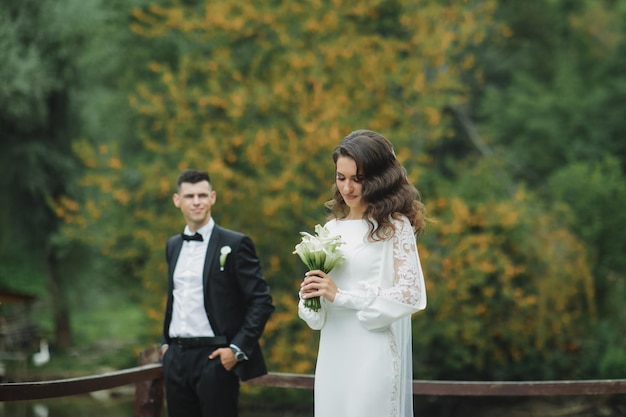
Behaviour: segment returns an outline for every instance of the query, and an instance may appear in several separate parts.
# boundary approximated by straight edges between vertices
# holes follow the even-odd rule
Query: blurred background
[[[331,151],[348,132],[362,128],[377,130],[391,140],[433,219],[417,241],[427,282],[429,308],[413,317],[415,379],[437,380],[542,380],[626,378],[626,137],[626,2],[613,0],[373,0],[249,1],[223,0],[0,0],[0,271],[0,369],[3,380],[67,377],[135,366],[139,350],[159,342],[166,284],[165,240],[185,226],[171,199],[178,173],[187,167],[209,170],[218,197],[212,216],[222,225],[253,237],[277,306],[262,341],[271,372],[313,373],[318,336],[297,318],[297,292],[304,268],[292,251],[302,232],[324,222],[334,176]],[[453,411],[465,399],[430,399],[416,405],[417,409]],[[614,410],[626,401],[619,397],[595,400]],[[294,401],[311,401],[311,392],[293,394]],[[291,395],[268,395],[278,403]]]

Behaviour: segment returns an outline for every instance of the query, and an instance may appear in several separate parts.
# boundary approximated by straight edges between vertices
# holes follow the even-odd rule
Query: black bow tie
[[[181,234],[183,240],[186,241],[203,241],[203,236],[199,233],[197,232],[193,235]]]

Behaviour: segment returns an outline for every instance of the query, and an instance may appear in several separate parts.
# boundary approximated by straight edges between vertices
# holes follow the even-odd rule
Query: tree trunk
[[[69,309],[65,289],[62,280],[58,274],[57,264],[54,250],[50,250],[47,256],[46,263],[46,274],[51,297],[51,303],[53,312],[54,326],[54,337],[56,347],[62,350],[68,349],[72,344],[72,334],[71,330]]]

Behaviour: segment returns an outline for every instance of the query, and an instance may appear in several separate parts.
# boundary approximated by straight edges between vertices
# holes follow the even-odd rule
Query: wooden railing
[[[0,383],[0,401],[14,401],[40,399],[75,395],[132,384],[136,385],[134,409],[134,417],[160,417],[163,405],[163,390],[162,367],[158,362],[158,349],[154,346],[141,353],[138,367],[92,376],[40,382]],[[485,382],[467,381],[435,381],[413,380],[413,395],[444,396],[578,396],[626,394],[626,379],[610,380],[558,381]],[[269,374],[246,382],[246,384],[285,388],[313,389],[314,377],[310,375],[270,372]]]
[[[163,401],[163,386],[162,367],[159,362],[159,347],[153,346],[141,352],[139,356],[139,366],[134,368],[90,376],[38,382],[28,382],[4,383],[0,384],[0,401],[12,401],[31,400],[69,396],[116,388],[125,385],[135,384],[134,417],[156,417],[162,415]]]

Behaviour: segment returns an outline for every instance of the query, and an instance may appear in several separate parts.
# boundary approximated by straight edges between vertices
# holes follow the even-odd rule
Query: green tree
[[[621,226],[626,220],[623,208],[626,203],[626,179],[620,167],[620,160],[608,155],[605,160],[591,164],[583,162],[571,164],[554,173],[548,180],[548,185],[556,204],[565,204],[572,212],[567,217],[570,229],[575,231],[587,245],[591,263],[594,267],[594,272],[597,277],[598,288],[601,292],[599,299],[607,299],[614,291],[614,279],[626,272],[626,261],[622,255],[626,250],[626,241],[623,237]],[[615,313],[608,309],[607,314]]]
[[[66,238],[58,231],[65,220],[63,206],[77,187],[75,179],[81,176],[81,166],[73,151],[73,142],[83,135],[92,135],[101,140],[124,131],[123,112],[114,110],[123,95],[113,91],[125,82],[122,57],[117,58],[114,44],[123,40],[118,29],[126,27],[127,15],[118,15],[116,9],[123,2],[110,2],[106,8],[100,1],[66,0],[55,2],[26,1],[1,1],[0,6],[0,42],[2,46],[4,63],[0,69],[0,130],[2,137],[0,144],[0,186],[7,198],[1,209],[0,219],[2,232],[0,280],[3,284],[32,291],[49,301],[52,309],[52,323],[56,347],[66,348],[72,345],[71,306],[85,288],[81,279],[93,264],[99,265],[97,258],[90,258],[91,249]]]
[[[501,160],[488,158],[467,169],[463,178],[447,184],[439,183],[441,197],[428,204],[429,212],[438,220],[424,235],[420,250],[425,267],[430,305],[425,313],[428,317],[414,322],[414,341],[417,368],[420,374],[436,379],[560,379],[577,375],[573,364],[583,346],[580,341],[588,316],[595,316],[594,283],[584,246],[559,218],[523,186],[515,185],[505,171]]]
[[[589,320],[588,337],[582,344],[581,356],[585,365],[575,368],[588,376],[607,375],[608,365],[598,366],[598,358],[604,356],[609,364],[626,364],[626,356],[618,357],[618,346],[624,343],[622,328],[623,316],[616,300],[624,299],[625,266],[621,260],[626,242],[616,226],[622,219],[624,173],[626,168],[625,143],[623,139],[626,85],[619,69],[625,65],[626,36],[626,6],[620,2],[564,1],[501,2],[495,17],[509,29],[508,37],[478,55],[479,65],[485,69],[485,84],[476,89],[475,102],[481,130],[498,156],[506,160],[514,180],[526,184],[582,243],[594,280],[596,303],[599,307],[599,321]]]
[[[133,266],[133,276],[141,279],[146,289],[146,308],[155,320],[154,333],[158,334],[166,283],[162,249],[166,238],[182,227],[180,217],[170,200],[177,172],[188,167],[206,168],[211,174],[219,197],[214,213],[218,223],[250,233],[256,243],[278,307],[266,331],[265,343],[271,346],[271,367],[293,371],[312,371],[315,337],[295,315],[298,283],[305,269],[291,253],[301,230],[310,230],[325,219],[322,203],[328,198],[334,174],[330,154],[343,135],[356,128],[367,127],[385,132],[396,144],[399,157],[408,164],[414,181],[431,162],[424,153],[446,134],[443,111],[445,104],[465,101],[467,92],[461,81],[456,60],[471,68],[471,59],[464,54],[468,45],[482,43],[496,2],[476,1],[446,6],[434,1],[417,1],[405,4],[395,1],[357,3],[324,1],[311,3],[187,2],[171,1],[134,9],[132,29],[140,37],[173,46],[168,57],[160,56],[146,63],[152,72],[131,97],[131,104],[138,113],[138,141],[120,141],[107,147],[82,142],[75,149],[89,168],[82,182],[89,197],[75,209],[70,201],[65,207],[68,218],[68,237],[100,226],[103,232],[94,237],[107,255]]]
[[[423,191],[429,211],[436,219],[419,243],[426,271],[430,307],[415,320],[417,373],[431,377],[529,377],[574,374],[572,364],[579,354],[587,317],[595,317],[594,284],[587,251],[567,221],[572,206],[551,213],[552,200],[544,202],[545,190],[519,167],[541,161],[534,153],[531,128],[518,136],[519,117],[530,95],[517,85],[537,85],[533,70],[556,86],[583,73],[541,61],[550,52],[534,50],[525,55],[523,36],[510,29],[519,17],[519,29],[528,23],[513,5],[487,0],[445,4],[434,0],[353,2],[267,3],[220,1],[164,1],[133,9],[131,26],[137,41],[147,48],[146,73],[129,98],[136,117],[136,134],[103,142],[86,139],[73,146],[86,167],[76,197],[57,201],[65,222],[64,237],[96,246],[123,271],[125,280],[141,282],[145,290],[144,305],[154,323],[152,334],[158,339],[166,285],[163,249],[166,237],[179,231],[183,224],[171,201],[176,175],[186,167],[208,169],[219,197],[213,213],[220,224],[247,232],[255,241],[278,308],[267,327],[265,340],[272,370],[311,372],[317,337],[296,316],[296,294],[303,267],[292,251],[300,232],[324,221],[323,203],[328,197],[334,174],[330,154],[343,135],[353,129],[366,127],[381,131],[394,142],[398,158],[407,166],[409,177]],[[551,134],[572,121],[566,113],[557,121],[548,117],[555,97],[549,91],[538,123],[548,148],[562,149],[562,138]],[[563,10],[583,20],[585,9],[564,9],[553,1],[537,36],[553,36],[546,27],[554,21],[586,40],[583,29],[575,29],[562,15]],[[516,64],[507,64],[505,47],[522,43],[512,50]],[[495,61],[503,63],[495,73],[486,63]],[[480,129],[475,129],[476,108],[481,110]],[[536,165],[547,173],[556,172],[548,165]],[[572,149],[567,162],[581,154]],[[516,112],[502,112],[514,103]],[[526,6],[536,11],[538,1]],[[548,45],[558,45],[558,36]]]
[[[585,1],[574,3],[565,0],[546,3],[532,0],[528,2],[508,3],[500,8],[499,15],[510,28],[511,34],[504,43],[483,58],[487,74],[480,115],[486,120],[482,127],[498,148],[504,148],[517,177],[533,187],[541,188],[546,178],[566,165],[576,162],[600,162],[609,153],[622,160],[622,170],[626,169],[626,144],[621,138],[625,123],[620,114],[624,112],[626,87],[618,68],[623,68],[626,35],[623,23],[626,16],[625,7],[620,3]]]
[[[74,14],[62,16],[63,5],[48,3],[42,5],[34,1],[3,2],[0,29],[6,60],[0,71],[1,87],[0,94],[0,129],[3,133],[1,157],[2,185],[8,198],[4,208],[3,229],[7,230],[3,243],[6,259],[18,251],[25,254],[16,259],[39,266],[39,274],[44,275],[53,301],[55,334],[58,345],[66,348],[71,342],[71,336],[65,286],[58,265],[63,251],[55,244],[54,237],[61,223],[54,210],[52,203],[66,193],[69,177],[76,169],[76,162],[71,153],[70,139],[76,132],[75,126],[77,121],[70,102],[73,89],[74,64],[71,53],[81,50],[80,30],[75,30],[73,24],[65,26],[66,30],[58,33],[56,25],[61,26],[61,19],[79,18]],[[15,277],[3,277],[5,281]]]

